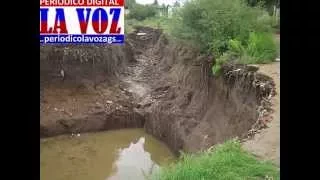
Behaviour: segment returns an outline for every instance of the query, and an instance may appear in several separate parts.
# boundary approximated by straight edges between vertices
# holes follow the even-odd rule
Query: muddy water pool
[[[94,133],[78,134],[74,136],[66,135],[43,139],[40,140],[40,172],[41,180],[125,180],[129,179],[140,180],[145,180],[148,175],[162,167],[167,165],[176,159],[173,154],[165,144],[159,141],[150,135],[146,134],[143,129],[126,129],[124,130],[110,131]]]

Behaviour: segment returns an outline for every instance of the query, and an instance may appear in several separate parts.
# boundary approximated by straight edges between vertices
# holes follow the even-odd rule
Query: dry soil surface
[[[270,160],[280,166],[280,62],[275,62],[275,63],[263,65],[259,65],[260,69],[259,71],[273,78],[275,82],[276,86],[276,90],[277,94],[272,99],[274,113],[273,111],[272,116],[273,120],[268,124],[268,128],[261,130],[261,132],[255,135],[254,138],[243,143],[244,148],[261,158],[266,160]]]

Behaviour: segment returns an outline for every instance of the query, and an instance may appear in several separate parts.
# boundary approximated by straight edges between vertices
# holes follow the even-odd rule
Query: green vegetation
[[[135,0],[125,0],[125,5],[127,9],[131,10],[134,6],[135,5],[137,4]]]
[[[225,62],[231,59],[232,54],[230,53],[226,53],[224,54],[217,59],[215,63],[212,67],[212,71],[213,75],[218,76],[222,73],[222,67]]]
[[[171,19],[170,19],[166,17],[159,17],[155,16],[157,17],[146,18],[145,20],[141,21],[134,19],[128,19],[124,22],[126,23],[125,26],[126,32],[128,33],[132,32],[135,26],[146,26],[155,28],[159,29],[163,29],[166,34],[170,34],[171,31],[172,33],[172,23]]]
[[[221,55],[228,50],[228,46],[229,40],[234,39],[240,40],[242,44],[246,44],[248,41],[250,32],[271,32],[271,18],[266,11],[263,10],[261,6],[252,7],[248,6],[246,2],[239,0],[193,0],[185,4],[183,8],[179,9],[174,15],[175,23],[175,31],[172,33],[179,38],[191,40],[195,43],[200,44],[202,51],[208,53],[214,53],[216,57]]]
[[[126,16],[125,25],[125,33],[131,33],[134,29],[135,26],[147,26],[155,28],[159,28],[163,29],[165,33],[171,32],[171,28],[173,28],[170,17],[169,19],[168,16],[168,10],[169,6],[163,5],[165,4],[159,5],[157,0],[153,3],[149,5],[145,5],[137,4],[135,0],[127,0],[127,2],[126,2],[129,12],[128,16],[127,14]],[[176,2],[173,7],[178,7],[181,5],[177,2]]]
[[[240,0],[194,0],[186,2],[183,7],[175,10],[172,20],[171,19],[173,28],[167,28],[174,37],[186,40],[198,45],[203,53],[212,54],[217,58],[215,63],[212,68],[213,75],[218,75],[224,62],[226,62],[228,57],[235,57],[238,63],[252,64],[267,63],[274,61],[277,53],[277,49],[274,41],[272,37],[272,31],[273,19],[268,12],[262,1],[249,1],[251,2]],[[266,1],[264,3],[269,5],[266,7],[272,7],[271,4],[276,2]]]
[[[279,0],[192,0],[188,1],[181,7],[177,1],[173,7],[173,15],[169,17],[167,12],[160,16],[162,9],[169,10],[165,5],[160,6],[157,1],[151,5],[137,5],[134,0],[131,0],[131,7],[129,15],[126,21],[126,33],[131,32],[134,26],[149,26],[163,29],[165,33],[169,34],[178,39],[186,41],[200,48],[201,52],[207,54],[213,54],[216,58],[216,63],[212,69],[215,76],[220,70],[222,65],[231,57],[236,59],[238,63],[252,64],[261,63],[267,63],[272,62],[279,53],[272,36],[274,25],[274,19],[270,14],[274,7],[279,7]]]
[[[271,62],[276,58],[277,48],[273,38],[272,34],[260,33],[251,33],[249,37],[247,48],[246,47],[249,56],[253,57],[255,61],[255,63],[264,63]]]
[[[236,55],[239,60],[239,62],[246,64],[257,63],[267,63],[271,62],[276,58],[277,52],[277,48],[274,40],[271,34],[265,33],[250,33],[249,38],[247,45],[243,45],[240,41],[236,40],[230,40],[229,43],[229,51]]]
[[[153,17],[156,16],[157,12],[156,6],[152,5],[147,5],[133,4],[129,14],[127,17],[129,19],[135,19],[141,21],[146,19],[147,18]]]
[[[243,150],[239,141],[232,140],[225,143],[207,151],[199,154],[193,155],[183,155],[180,161],[172,165],[161,170],[158,174],[154,174],[152,179],[159,180],[246,180],[271,179],[275,180],[280,179],[279,169],[270,162],[263,162],[258,160],[252,155]]]

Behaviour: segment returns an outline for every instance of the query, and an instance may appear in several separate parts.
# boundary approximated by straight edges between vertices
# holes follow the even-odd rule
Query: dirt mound
[[[219,77],[214,77],[211,72],[212,62],[208,57],[202,56],[193,48],[183,44],[179,44],[170,40],[159,30],[139,26],[136,31],[128,35],[124,47],[84,47],[83,52],[99,51],[97,58],[95,56],[82,65],[80,60],[82,56],[77,56],[64,64],[69,80],[64,81],[65,86],[57,85],[52,80],[45,80],[51,72],[57,73],[61,67],[61,56],[64,60],[70,56],[59,55],[64,49],[51,49],[42,59],[41,74],[47,74],[42,77],[44,83],[44,101],[42,105],[40,135],[49,136],[65,133],[72,133],[88,131],[94,131],[130,127],[145,127],[146,131],[167,143],[172,150],[177,153],[181,150],[193,152],[207,148],[215,144],[236,136],[247,138],[254,134],[256,130],[266,127],[268,119],[268,114],[271,110],[269,100],[274,94],[274,84],[271,78],[258,73],[255,67],[231,64],[226,64],[223,68],[223,74]],[[97,84],[97,77],[104,78],[115,83],[102,83],[93,88],[89,88],[68,86],[72,81],[70,77],[76,78],[80,82],[86,80],[90,83]],[[96,69],[102,70],[92,71],[92,62]],[[74,47],[77,55],[79,50]],[[89,75],[89,70],[95,74]]]

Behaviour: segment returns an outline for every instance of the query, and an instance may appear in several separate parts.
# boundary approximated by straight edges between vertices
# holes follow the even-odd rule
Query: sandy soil
[[[263,129],[260,133],[256,134],[252,140],[247,141],[243,144],[244,148],[255,154],[263,159],[270,160],[280,166],[280,62],[276,62],[272,64],[263,65],[259,65],[260,69],[259,71],[273,78],[275,82],[276,86],[276,90],[277,94],[272,99],[274,113],[273,111],[272,116],[273,120],[268,124],[269,128]]]

